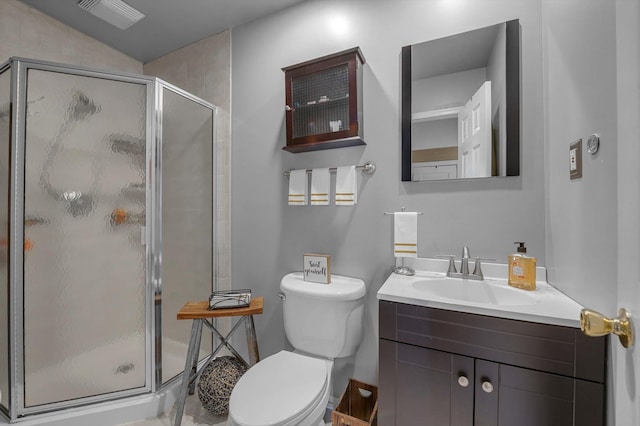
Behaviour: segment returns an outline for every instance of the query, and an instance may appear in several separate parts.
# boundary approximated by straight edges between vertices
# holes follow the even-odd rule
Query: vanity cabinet
[[[579,329],[575,328],[513,320],[384,301],[380,301],[379,382],[379,426],[428,425],[507,425],[530,426],[604,425],[606,350],[606,338],[592,338],[584,336]]]
[[[286,145],[283,149],[294,153],[366,144],[362,138],[363,129],[362,116],[362,70],[365,60],[358,47],[284,68],[285,77]]]

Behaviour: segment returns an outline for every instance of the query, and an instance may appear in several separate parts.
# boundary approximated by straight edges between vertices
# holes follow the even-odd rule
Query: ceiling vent
[[[78,7],[82,8],[97,17],[113,25],[122,30],[127,29],[146,16],[121,0],[79,0]]]

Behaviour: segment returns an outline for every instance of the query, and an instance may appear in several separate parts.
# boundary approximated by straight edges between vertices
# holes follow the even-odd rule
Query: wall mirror
[[[467,32],[408,46],[402,47],[402,181],[417,181],[477,178],[501,176],[518,176],[520,167],[520,27],[518,19]]]

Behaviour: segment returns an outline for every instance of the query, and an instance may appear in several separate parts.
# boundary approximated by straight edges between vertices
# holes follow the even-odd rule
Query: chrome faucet
[[[463,275],[469,275],[469,269],[468,265],[469,255],[469,250],[467,246],[464,246],[463,249],[461,259],[461,268],[460,273]]]
[[[470,256],[468,247],[464,246],[462,251],[460,272],[457,272],[455,264],[455,255],[449,255],[449,267],[446,276],[456,278],[479,280],[483,280],[484,278],[481,266],[481,260],[490,260],[477,257],[475,258],[474,269],[472,273],[469,273],[469,262]]]

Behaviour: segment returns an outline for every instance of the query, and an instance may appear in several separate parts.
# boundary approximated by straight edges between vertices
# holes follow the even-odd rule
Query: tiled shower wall
[[[217,160],[215,167],[216,177],[216,221],[218,264],[216,273],[219,289],[231,289],[230,238],[230,194],[231,188],[230,177],[231,153],[230,116],[231,95],[230,88],[230,42],[231,32],[228,30],[199,41],[154,60],[144,65],[144,74],[158,77],[187,91],[213,104],[218,106],[216,144],[214,155]]]
[[[0,0],[0,63],[14,56],[57,62],[107,70],[138,73],[142,74],[142,63],[90,37],[67,26],[16,0]]]

